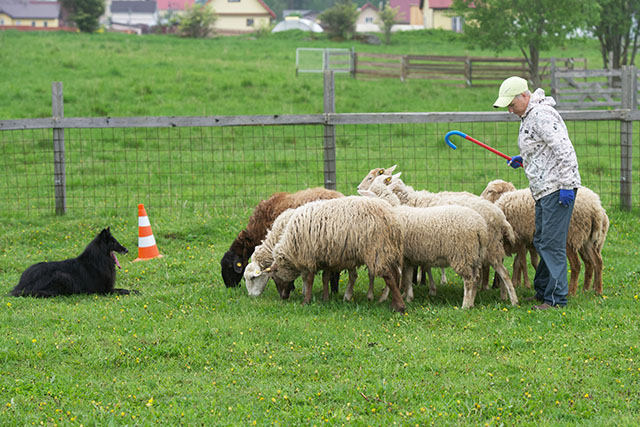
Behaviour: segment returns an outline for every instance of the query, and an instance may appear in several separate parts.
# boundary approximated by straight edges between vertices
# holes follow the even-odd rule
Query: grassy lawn
[[[46,212],[25,216],[21,207],[7,202],[0,209],[0,422],[7,425],[589,425],[637,425],[640,420],[640,298],[640,263],[638,255],[639,211],[622,212],[607,204],[611,225],[604,251],[604,296],[580,290],[563,311],[532,313],[530,304],[513,307],[501,301],[497,290],[479,292],[474,309],[461,311],[462,282],[450,269],[435,298],[420,286],[405,315],[393,314],[388,305],[366,301],[367,272],[360,269],[354,302],[344,303],[339,295],[324,303],[317,284],[312,305],[301,307],[301,293],[295,292],[290,301],[280,301],[271,283],[262,298],[249,298],[244,288],[225,289],[218,262],[238,232],[245,226],[252,207],[229,209],[147,209],[162,258],[133,264],[137,249],[137,210],[82,214],[78,209],[60,218]],[[50,116],[50,86],[53,79],[65,82],[65,116],[292,114],[315,113],[322,111],[322,84],[317,75],[294,76],[295,47],[352,47],[346,44],[281,36],[261,39],[227,38],[198,41],[159,36],[139,37],[117,35],[27,34],[0,31],[0,80],[8,83],[0,93],[0,119]],[[82,296],[42,300],[4,296],[17,282],[23,270],[35,262],[73,257],[106,225],[130,253],[120,258],[117,287],[137,289],[142,294],[129,297]],[[496,88],[457,89],[430,82],[362,81],[339,78],[336,110],[340,112],[416,111],[488,111]],[[466,53],[454,35],[422,33],[398,35],[391,46],[356,46],[356,50],[402,53]],[[341,139],[345,172],[353,167],[341,185],[351,193],[369,164],[348,156],[365,148],[356,134]],[[592,67],[599,67],[596,43],[577,42],[551,53],[560,56],[588,56]],[[583,179],[593,182],[601,172],[596,154],[584,145]],[[115,154],[104,152],[104,167],[126,168],[128,161],[116,147]],[[404,166],[419,183],[431,179],[419,160]],[[252,170],[244,170],[249,182],[257,178],[266,194],[275,184]],[[463,164],[450,177],[458,186],[465,178]],[[581,132],[596,146],[599,137],[587,126]],[[389,160],[390,153],[381,149],[371,158]],[[289,186],[301,188],[307,184],[283,178]],[[530,289],[518,288],[520,299],[532,295]],[[293,162],[278,165],[286,170],[297,166]],[[7,170],[9,178],[24,171]],[[376,295],[384,284],[377,278]]]

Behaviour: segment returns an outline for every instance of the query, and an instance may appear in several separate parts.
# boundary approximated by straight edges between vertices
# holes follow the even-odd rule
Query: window
[[[229,3],[235,2],[239,2],[242,0],[228,0]]]
[[[34,21],[32,21],[31,24],[32,27],[36,27],[36,22]]]
[[[455,32],[460,33],[464,30],[462,29],[464,21],[463,18],[458,16],[459,17],[453,17],[452,20],[452,27],[451,29]]]
[[[16,26],[20,26],[21,24],[21,20],[16,20],[15,23]]]
[[[43,24],[44,27],[48,27],[48,22],[46,21],[44,21]]]
[[[4,19],[0,19],[0,25],[5,25]]]
[[[365,17],[365,23],[373,23],[373,17]]]
[[[252,18],[247,18],[246,22],[246,26],[249,27],[253,27],[254,25],[254,19]]]

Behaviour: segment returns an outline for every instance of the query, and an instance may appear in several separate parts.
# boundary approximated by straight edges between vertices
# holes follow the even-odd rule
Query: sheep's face
[[[268,269],[262,271],[257,263],[252,262],[247,265],[244,274],[245,282],[248,293],[251,296],[258,296],[262,294],[267,284],[270,277],[270,270]]]
[[[500,180],[495,180],[488,183],[486,189],[481,193],[481,197],[493,203],[495,203],[504,193],[517,190],[512,183]]]
[[[395,165],[387,169],[381,168],[377,168],[373,169],[367,174],[359,185],[358,184],[357,190],[365,190],[369,189],[374,179],[379,176],[384,175],[391,175],[397,166]]]
[[[246,264],[247,261],[233,251],[227,251],[224,255],[221,261],[221,271],[224,283],[225,283],[226,287],[237,287],[242,279]]]

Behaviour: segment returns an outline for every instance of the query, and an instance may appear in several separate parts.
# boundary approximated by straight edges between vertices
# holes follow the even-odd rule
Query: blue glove
[[[570,202],[574,202],[575,196],[574,190],[559,189],[559,203],[564,206],[568,206]]]
[[[510,166],[515,169],[516,169],[522,166],[523,162],[523,160],[521,156],[519,155],[515,155],[517,156],[513,156],[510,161],[507,162],[509,166]]]

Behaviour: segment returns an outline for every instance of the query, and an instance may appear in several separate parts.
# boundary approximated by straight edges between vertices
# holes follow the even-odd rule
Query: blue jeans
[[[534,281],[534,287],[537,299],[553,306],[566,306],[568,291],[566,245],[568,230],[574,206],[572,201],[568,206],[564,206],[559,203],[559,190],[536,201],[535,206],[535,231],[533,243],[540,257],[540,261],[536,270]]]

